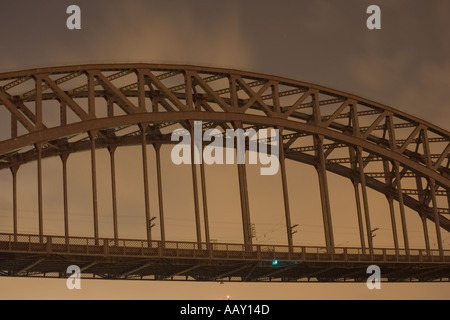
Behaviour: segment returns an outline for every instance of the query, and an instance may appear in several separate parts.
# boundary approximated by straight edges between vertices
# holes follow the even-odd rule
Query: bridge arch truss
[[[63,166],[64,192],[65,239],[70,239],[67,184],[67,161],[71,154],[87,150],[91,155],[94,243],[100,242],[97,200],[96,149],[106,148],[110,153],[113,194],[114,240],[119,242],[115,182],[115,150],[121,146],[142,145],[147,231],[147,241],[150,248],[153,241],[149,200],[149,183],[147,163],[147,145],[154,145],[158,167],[158,186],[161,187],[160,150],[162,145],[172,143],[170,131],[174,128],[184,128],[191,131],[195,120],[203,120],[203,129],[254,129],[275,128],[280,130],[280,164],[286,225],[286,243],[289,253],[294,253],[289,196],[285,160],[289,159],[314,166],[319,179],[325,243],[327,248],[334,248],[333,219],[327,173],[331,172],[352,180],[357,208],[360,248],[363,254],[374,254],[370,209],[368,195],[369,188],[385,195],[390,208],[393,244],[397,255],[401,250],[410,255],[406,207],[416,211],[423,223],[425,254],[432,255],[428,225],[428,220],[434,223],[439,257],[446,256],[441,233],[450,231],[450,133],[434,125],[395,109],[351,94],[300,81],[241,71],[192,66],[144,64],[113,64],[47,68],[0,74],[0,109],[9,116],[11,125],[0,140],[0,170],[10,170],[13,182],[13,240],[18,238],[17,174],[21,166],[29,162],[37,162],[39,233],[39,243],[45,243],[44,223],[42,161],[46,158],[59,157]],[[192,165],[197,244],[212,244],[209,230],[204,166]],[[238,165],[239,191],[241,204],[244,246],[249,247],[253,245],[245,165]],[[160,205],[160,243],[165,243],[164,212]],[[122,129],[138,125],[140,130],[121,135]],[[400,212],[401,221],[395,219],[396,205]],[[402,227],[402,240],[397,231],[397,223]],[[162,205],[162,191],[160,187],[159,201]],[[201,229],[201,219],[205,222],[205,230]]]

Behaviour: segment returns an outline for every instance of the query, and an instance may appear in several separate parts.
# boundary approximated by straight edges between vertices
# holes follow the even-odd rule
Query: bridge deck
[[[409,255],[405,250],[383,249],[374,249],[372,253],[358,248],[334,248],[297,246],[290,253],[288,246],[225,244],[213,244],[185,242],[169,242],[133,240],[120,240],[84,238],[48,236],[0,234],[0,275],[9,276],[32,276],[65,277],[65,271],[70,264],[80,265],[86,277],[97,277],[117,279],[126,279],[137,278],[158,280],[181,279],[211,281],[225,280],[236,281],[347,281],[365,281],[367,266],[374,264],[381,267],[386,281],[449,281],[450,273],[450,251],[445,251],[442,257],[437,250],[410,250]]]

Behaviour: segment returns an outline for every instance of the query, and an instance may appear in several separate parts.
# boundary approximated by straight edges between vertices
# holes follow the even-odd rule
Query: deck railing
[[[251,245],[224,243],[200,243],[192,242],[154,241],[123,239],[118,240],[110,239],[100,239],[77,237],[27,235],[0,234],[0,252],[35,253],[67,255],[75,255],[164,258],[224,260],[283,261],[298,263],[311,261],[322,262],[377,262],[394,263],[401,262],[424,263],[450,263],[450,250],[444,250],[442,256],[438,250],[412,249],[408,251],[402,249],[382,248],[373,250],[358,248],[342,248],[338,247],[332,248],[312,246],[295,246],[291,249],[286,245]]]

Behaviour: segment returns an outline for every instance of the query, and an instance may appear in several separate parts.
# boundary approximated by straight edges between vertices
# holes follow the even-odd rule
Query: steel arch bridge
[[[9,116],[11,125],[0,141],[0,170],[10,170],[12,178],[13,230],[7,234],[0,234],[0,275],[66,277],[66,267],[79,264],[85,277],[116,279],[230,281],[365,281],[367,266],[376,264],[382,267],[384,281],[448,281],[450,274],[450,252],[443,246],[442,233],[450,231],[450,156],[450,135],[448,131],[392,108],[357,96],[305,82],[241,71],[191,66],[144,64],[113,64],[46,68],[0,74],[0,110]],[[244,242],[239,244],[212,243],[208,224],[207,195],[204,165],[191,165],[197,242],[193,243],[172,241],[165,236],[160,147],[171,142],[171,130],[183,127],[191,132],[195,120],[203,120],[203,129],[252,129],[275,128],[280,130],[279,156],[286,225],[286,242],[275,246],[253,245],[247,180],[246,165],[238,165],[239,189]],[[319,181],[325,243],[324,248],[293,245],[286,159],[315,166]],[[142,146],[142,153],[145,211],[142,221],[146,225],[147,239],[120,239],[116,199],[115,150],[128,145]],[[84,151],[91,154],[93,237],[71,237],[69,225],[67,161],[71,154]],[[340,248],[335,246],[327,172],[350,179],[354,186],[360,246],[356,248]],[[60,157],[63,170],[64,236],[44,234],[43,178],[42,161],[51,157]],[[37,162],[38,213],[39,233],[34,235],[19,234],[17,176],[21,166],[30,162]],[[109,151],[111,163],[114,239],[103,239],[99,233],[96,150],[103,148]],[[374,248],[368,192],[369,188],[386,196],[389,205],[392,229],[392,248]],[[160,229],[160,239],[152,238],[147,145],[153,145],[156,152]],[[422,219],[425,243],[420,249],[410,248],[406,208],[412,209]],[[434,224],[438,249],[431,249],[428,221]],[[123,129],[137,126],[139,130],[123,134]],[[400,212],[401,221],[396,221],[396,206]]]

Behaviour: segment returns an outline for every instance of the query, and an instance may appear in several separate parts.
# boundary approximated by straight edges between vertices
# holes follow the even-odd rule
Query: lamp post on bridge
[[[299,227],[299,224],[296,224],[292,226],[291,229],[291,235],[293,235],[299,232],[297,231],[299,230],[293,230],[298,227]]]
[[[376,237],[376,236],[375,232],[379,230],[380,230],[380,228],[376,228],[372,230],[371,229],[371,233],[370,236],[372,240]]]
[[[154,217],[151,217],[151,218],[148,222],[149,230],[151,230],[154,226],[155,228],[156,224],[152,222],[154,221],[158,218]],[[151,246],[151,243],[149,243],[149,246]]]

